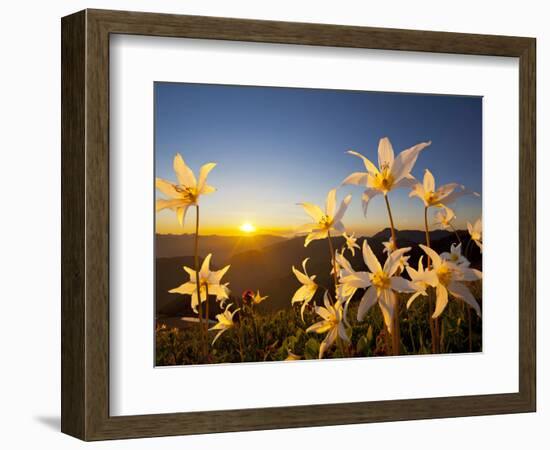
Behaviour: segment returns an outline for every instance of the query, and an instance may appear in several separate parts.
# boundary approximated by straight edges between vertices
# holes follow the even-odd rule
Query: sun
[[[239,227],[240,231],[244,232],[245,233],[252,233],[257,230],[256,229],[254,225],[253,225],[249,222],[245,222]]]

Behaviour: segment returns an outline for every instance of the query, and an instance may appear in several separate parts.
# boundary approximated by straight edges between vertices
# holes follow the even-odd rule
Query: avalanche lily
[[[437,190],[435,187],[435,180],[431,172],[427,168],[424,175],[423,183],[416,183],[409,194],[409,198],[416,196],[422,200],[426,208],[433,206],[440,207],[450,204],[457,200],[459,197],[470,194],[477,196],[480,194],[467,190],[464,186],[457,183],[449,183],[439,187]]]
[[[388,254],[388,256],[393,252],[397,250],[397,247],[392,238],[388,241],[386,241],[382,243],[384,247],[383,252]],[[411,257],[408,255],[402,254],[399,261],[398,271],[403,272],[408,265],[408,261]]]
[[[179,183],[175,184],[160,178],[156,178],[156,188],[169,198],[156,200],[156,212],[165,209],[170,209],[176,211],[178,222],[182,227],[188,206],[197,205],[200,195],[210,194],[215,191],[215,188],[207,184],[206,180],[209,173],[216,165],[215,163],[209,163],[202,166],[200,170],[198,182],[193,172],[185,163],[179,152],[174,158],[173,167]]]
[[[220,336],[226,331],[234,327],[235,323],[233,319],[234,315],[241,309],[239,307],[232,312],[230,312],[229,309],[233,304],[229,304],[226,308],[223,313],[215,315],[217,322],[214,326],[209,329],[209,331],[219,330],[212,342],[212,346]]]
[[[360,302],[357,317],[357,321],[362,321],[366,314],[375,303],[378,303],[383,315],[385,323],[390,334],[392,333],[394,311],[396,302],[395,292],[415,292],[409,281],[395,274],[399,267],[402,256],[412,248],[409,247],[400,249],[393,252],[388,256],[383,267],[381,265],[370,247],[365,240],[363,244],[363,256],[365,263],[370,271],[368,272],[369,280],[369,286]]]
[[[305,308],[312,299],[317,290],[318,286],[315,282],[316,275],[309,276],[307,272],[306,265],[309,258],[307,258],[302,261],[303,273],[298,270],[292,265],[292,269],[295,275],[298,280],[302,285],[295,293],[292,298],[291,303],[302,302],[301,311],[301,316],[302,320],[304,320],[303,316]]]
[[[341,220],[351,200],[351,195],[347,195],[340,204],[338,210],[336,210],[336,189],[332,189],[327,195],[326,200],[325,211],[323,212],[319,206],[309,203],[299,203],[314,222],[306,224],[299,228],[298,232],[305,232],[309,233],[306,238],[304,246],[307,247],[312,240],[324,239],[330,236],[330,232],[333,230],[338,233],[345,233],[345,228]]]
[[[363,271],[355,271],[347,259],[341,254],[337,253],[336,257],[337,263],[341,267],[339,284],[337,286],[337,290],[339,297],[344,305],[344,321],[348,326],[347,315],[350,302],[356,291],[370,286],[370,277],[368,273]]]
[[[470,263],[467,258],[462,255],[461,248],[461,244],[455,245],[456,244],[451,244],[450,252],[444,252],[440,254],[441,258],[450,262],[460,267],[469,267]]]
[[[449,293],[454,297],[462,300],[473,308],[476,312],[478,316],[481,316],[480,308],[476,300],[468,288],[463,282],[479,280],[482,278],[482,273],[478,270],[463,266],[456,265],[444,259],[429,247],[420,244],[420,246],[432,261],[433,269],[437,275],[436,294],[436,301],[435,310],[432,316],[433,319],[439,317],[446,307],[448,303],[448,297]]]
[[[416,161],[421,150],[432,144],[430,142],[420,143],[401,152],[395,159],[392,145],[389,138],[385,137],[379,140],[378,153],[378,168],[368,159],[360,153],[353,151],[348,151],[349,154],[356,156],[362,159],[367,172],[355,172],[348,176],[342,183],[346,185],[358,185],[366,188],[362,196],[363,213],[366,214],[369,201],[375,196],[381,194],[387,195],[391,190],[402,187],[409,187],[413,184],[415,180],[410,173]]]
[[[416,270],[409,266],[407,267],[407,271],[411,279],[411,284],[416,292],[411,296],[407,302],[407,310],[417,297],[421,296],[428,296],[427,290],[429,286],[436,287],[438,283],[438,279],[435,271],[433,270],[424,269],[423,264],[423,257],[421,256],[418,262],[418,269]]]
[[[470,235],[472,240],[477,244],[481,251],[483,250],[482,237],[482,222],[480,217],[472,226],[469,222],[467,223],[468,231]]]
[[[229,298],[229,291],[226,284],[221,284],[221,279],[230,267],[229,264],[222,269],[217,271],[211,271],[210,266],[211,254],[208,254],[204,260],[199,273],[198,283],[200,287],[200,303],[207,301],[207,295],[212,295],[216,297],[216,300],[223,301]],[[197,313],[197,307],[199,304],[199,297],[197,294],[197,281],[196,272],[194,269],[184,266],[183,268],[189,275],[189,281],[169,291],[171,293],[178,293],[184,295],[191,295],[191,305],[194,312]]]
[[[359,249],[361,247],[355,242],[357,242],[357,238],[355,236],[355,232],[350,235],[349,235],[345,232],[344,231],[343,236],[345,240],[346,249],[350,251],[353,257],[354,255],[355,257],[355,248]]]
[[[315,332],[319,334],[328,333],[320,345],[319,354],[319,359],[321,359],[326,350],[329,349],[338,337],[346,342],[350,341],[346,331],[343,319],[343,310],[342,303],[338,300],[333,306],[330,302],[328,292],[325,292],[324,299],[324,307],[315,307],[315,311],[323,320],[314,324],[307,329],[306,332]]]
[[[257,305],[261,303],[269,297],[270,296],[261,296],[260,292],[258,290],[252,299],[252,304]]]
[[[452,222],[456,217],[453,210],[446,206],[442,204],[442,209],[438,211],[435,215],[435,219],[436,225],[440,228],[438,229],[447,230],[452,228]]]

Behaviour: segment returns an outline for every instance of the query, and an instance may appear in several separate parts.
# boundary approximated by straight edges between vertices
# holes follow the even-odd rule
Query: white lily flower
[[[185,215],[188,207],[192,205],[196,205],[200,196],[214,192],[216,189],[205,182],[209,173],[217,164],[211,163],[206,164],[201,167],[198,182],[196,179],[193,172],[185,163],[179,152],[174,158],[173,166],[178,180],[177,185],[161,178],[156,178],[156,188],[169,198],[156,200],[156,212],[165,209],[170,209],[176,211],[179,224],[183,226]]]
[[[401,258],[405,252],[410,251],[410,247],[399,249],[391,253],[387,258],[383,267],[381,265],[370,247],[365,240],[363,244],[363,256],[365,263],[371,272],[368,272],[370,284],[362,298],[359,305],[357,317],[357,321],[362,321],[366,314],[375,303],[378,303],[383,315],[385,323],[390,334],[392,333],[393,319],[396,300],[395,292],[414,292],[414,288],[409,281],[395,274],[399,267]]]
[[[472,195],[479,196],[479,194],[468,190],[464,186],[457,183],[449,183],[439,187],[437,190],[435,187],[435,180],[431,172],[426,168],[424,176],[423,183],[416,183],[409,194],[409,198],[416,196],[421,199],[426,207],[435,206],[439,207],[450,204],[457,200],[459,197],[470,194]]]
[[[453,227],[451,223],[456,217],[454,211],[448,207],[442,204],[442,209],[436,212],[435,217],[435,222],[439,229],[447,230]]]
[[[470,234],[472,240],[477,244],[481,251],[483,250],[482,237],[482,222],[480,217],[479,219],[477,219],[473,226],[468,222],[467,225],[469,234]]]
[[[328,296],[328,292],[325,292],[324,299],[324,307],[315,306],[315,311],[323,320],[314,324],[307,329],[306,332],[315,332],[319,334],[328,333],[320,346],[319,355],[319,359],[321,359],[326,350],[330,348],[338,336],[347,343],[349,340],[343,320],[343,309],[342,304],[339,300],[332,306]]]
[[[386,241],[382,242],[383,248],[384,246],[383,253],[391,254],[393,251],[397,250],[397,247],[395,243],[391,238],[389,241]]]
[[[355,233],[350,234],[352,235],[347,235],[346,231],[345,233],[344,231],[343,236],[345,240],[346,249],[350,251],[353,257],[355,254],[355,248],[360,248],[360,246],[356,243],[357,239],[355,236]]]
[[[397,247],[395,243],[391,238],[389,241],[386,241],[382,243],[384,247],[383,252],[388,254],[389,255],[393,252],[397,250]],[[403,254],[400,259],[399,262],[399,267],[398,265],[399,272],[403,272],[408,265],[408,261],[411,257],[408,255]]]
[[[339,283],[337,286],[337,292],[340,299],[344,306],[344,321],[348,326],[347,315],[350,301],[357,290],[370,286],[370,277],[368,273],[363,271],[355,271],[348,260],[341,253],[336,253],[336,261],[340,268],[339,279]]]
[[[476,312],[478,316],[481,316],[480,308],[476,300],[468,288],[463,282],[466,281],[473,281],[482,279],[482,273],[478,270],[463,266],[456,265],[440,257],[435,251],[428,247],[421,244],[419,245],[432,260],[433,267],[438,279],[436,287],[436,301],[435,310],[432,316],[434,319],[440,316],[448,304],[448,297],[449,293],[454,297],[462,300],[471,306]]]
[[[420,295],[425,296],[428,295],[426,291],[429,286],[436,287],[438,283],[438,279],[434,270],[423,269],[423,257],[421,256],[418,262],[418,269],[416,270],[409,266],[407,267],[407,271],[411,279],[411,283],[416,292],[411,296],[407,302],[407,310],[411,305]]]
[[[307,247],[312,240],[324,239],[328,237],[331,230],[341,233],[345,233],[345,228],[342,222],[344,214],[351,200],[351,195],[347,195],[341,203],[336,212],[336,189],[332,189],[327,195],[325,209],[324,213],[317,205],[309,203],[300,203],[308,215],[312,218],[314,222],[306,224],[300,227],[296,232],[308,232],[304,246]]]
[[[252,299],[252,303],[256,305],[259,304],[269,297],[270,296],[261,296],[260,291],[258,290]]]
[[[292,265],[292,269],[295,275],[298,280],[302,285],[295,293],[292,298],[291,303],[302,302],[301,311],[301,315],[302,321],[305,308],[312,299],[318,287],[318,286],[315,282],[316,275],[309,276],[307,272],[306,265],[309,258],[307,258],[302,261],[303,273],[298,270]]]
[[[233,304],[229,304],[226,308],[223,313],[215,315],[218,322],[213,326],[208,330],[210,331],[219,330],[212,342],[212,346],[220,336],[226,331],[234,327],[235,323],[233,320],[234,315],[241,309],[239,307],[232,312],[230,312],[229,309]]]
[[[207,293],[216,297],[216,300],[221,301],[228,299],[229,291],[226,284],[220,284],[221,279],[230,267],[229,264],[222,269],[217,271],[210,271],[210,262],[212,255],[208,254],[204,260],[199,272],[200,300],[201,304],[206,301]],[[199,299],[197,293],[197,283],[196,272],[194,269],[184,266],[183,269],[189,274],[190,280],[176,288],[169,290],[170,293],[178,293],[184,295],[191,295],[191,305],[194,312],[197,313],[197,307],[199,304]]]
[[[378,168],[368,159],[360,153],[353,151],[347,152],[362,159],[367,172],[355,172],[348,176],[342,183],[362,186],[366,188],[362,196],[363,213],[366,214],[369,201],[375,196],[381,194],[385,195],[391,190],[402,187],[410,187],[416,181],[410,173],[416,161],[421,150],[432,144],[430,142],[420,143],[403,151],[395,158],[393,148],[389,139],[385,137],[379,140],[378,153]]]
[[[440,254],[441,258],[450,262],[458,266],[465,267],[469,267],[470,263],[462,254],[461,249],[461,243],[457,244],[459,245],[451,244],[450,252],[444,252]]]

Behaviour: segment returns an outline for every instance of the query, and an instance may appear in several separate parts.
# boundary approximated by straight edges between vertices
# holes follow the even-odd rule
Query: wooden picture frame
[[[535,109],[536,40],[531,38],[343,26],[98,10],[85,10],[63,18],[62,28],[62,410],[61,427],[63,432],[84,440],[114,439],[391,421],[526,412],[535,411],[536,405],[536,197],[536,138]],[[110,34],[125,34],[358,48],[513,57],[519,58],[520,177],[519,232],[519,393],[414,399],[254,409],[131,416],[109,416],[109,38]]]

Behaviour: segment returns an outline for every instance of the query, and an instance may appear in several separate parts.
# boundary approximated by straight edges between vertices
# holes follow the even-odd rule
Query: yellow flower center
[[[180,185],[175,185],[175,190],[182,195],[182,199],[190,203],[195,203],[197,199],[197,196],[196,189],[191,187]]]
[[[327,215],[323,215],[320,221],[319,220],[319,224],[322,228],[329,229],[332,225],[332,219],[331,217]]]
[[[435,192],[427,192],[424,197],[425,200],[428,205],[434,205],[439,203],[439,199]]]
[[[386,192],[391,190],[394,182],[394,178],[391,174],[389,167],[386,164],[382,169],[374,178],[374,187],[379,190]]]
[[[199,280],[199,284],[201,293],[205,293],[208,287],[208,280],[204,278],[200,278]]]
[[[458,261],[459,257],[459,255],[455,253],[452,253],[450,259],[454,262]]]
[[[436,273],[438,277],[439,283],[445,286],[446,286],[452,281],[453,275],[452,269],[449,268],[446,264],[442,264],[437,270]]]
[[[371,281],[372,285],[379,289],[388,289],[390,286],[390,278],[382,271],[372,274],[371,279]]]

